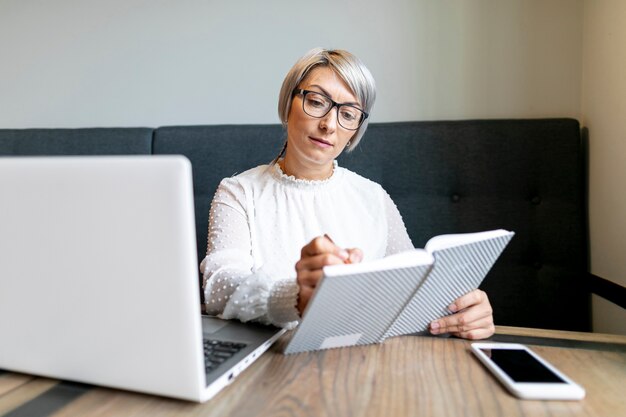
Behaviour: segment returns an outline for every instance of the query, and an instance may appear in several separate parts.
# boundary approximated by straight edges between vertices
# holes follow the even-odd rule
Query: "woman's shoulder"
[[[226,200],[243,202],[249,194],[254,193],[255,188],[262,186],[262,183],[268,180],[264,179],[266,174],[268,165],[263,165],[252,168],[240,173],[236,173],[229,177],[223,178],[220,182],[215,193],[215,198]]]
[[[367,192],[385,192],[382,186],[378,183],[361,175],[346,168],[341,167],[340,169],[343,171],[343,176],[350,187],[356,187],[363,190]]]
[[[252,168],[240,173],[236,173],[229,177],[223,178],[220,185],[233,185],[237,184],[242,185],[246,185],[253,184],[263,179],[267,176],[270,165],[259,165],[259,166]]]

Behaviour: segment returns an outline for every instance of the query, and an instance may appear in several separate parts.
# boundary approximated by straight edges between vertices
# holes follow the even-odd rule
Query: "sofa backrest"
[[[569,119],[544,119],[540,120],[497,120],[394,123],[371,125],[358,148],[344,157],[343,165],[381,184],[393,198],[402,214],[414,246],[422,248],[430,237],[446,233],[472,232],[503,228],[517,233],[481,286],[489,294],[497,324],[586,331],[590,329],[590,295],[587,278],[588,264],[586,199],[583,149],[578,121]]]
[[[253,167],[270,162],[280,150],[283,142],[282,128],[278,125],[228,125],[224,126],[198,126],[162,127],[155,130],[153,148],[153,154],[182,154],[192,162],[193,172],[197,238],[198,242],[198,259],[202,260],[206,254],[208,229],[208,218],[211,201],[219,183],[224,178],[229,177]]]
[[[587,282],[587,246],[584,163],[578,121],[569,119],[536,119],[532,120],[497,120],[387,123],[371,124],[358,148],[340,157],[339,164],[381,184],[388,191],[400,210],[414,245],[421,248],[429,238],[437,234],[469,232],[501,228],[513,230],[517,234],[480,287],[489,293],[496,324],[585,331],[590,329],[590,294]],[[198,252],[199,260],[205,255],[209,206],[215,190],[221,179],[271,161],[281,149],[285,136],[280,125],[225,125],[114,129],[48,129],[0,130],[0,155],[159,154],[183,154],[191,160],[193,166]]]
[[[19,156],[74,155],[113,155],[136,154],[150,154],[152,150],[152,143],[153,129],[149,128],[83,128],[81,129],[0,129],[0,156],[14,155]]]

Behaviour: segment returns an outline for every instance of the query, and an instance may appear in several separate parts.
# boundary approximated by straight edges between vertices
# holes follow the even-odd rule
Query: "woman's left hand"
[[[482,339],[487,338],[494,334],[495,330],[493,319],[492,310],[487,294],[483,291],[478,289],[461,296],[447,308],[455,314],[435,320],[430,324],[429,329],[432,334],[437,334],[450,333],[455,336],[467,339]]]

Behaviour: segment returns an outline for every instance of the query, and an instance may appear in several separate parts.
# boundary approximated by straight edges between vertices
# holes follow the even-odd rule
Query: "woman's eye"
[[[309,98],[308,101],[309,105],[316,107],[320,107],[321,108],[325,106],[325,104],[323,101],[313,98]]]
[[[355,120],[357,118],[356,113],[349,111],[345,111],[345,110],[341,112],[341,117],[346,120],[351,121]]]

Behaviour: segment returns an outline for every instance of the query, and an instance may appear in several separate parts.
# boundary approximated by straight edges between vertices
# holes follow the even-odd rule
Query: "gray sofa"
[[[516,235],[481,286],[490,295],[496,324],[585,331],[590,330],[590,284],[588,272],[588,249],[584,153],[578,121],[569,119],[535,119],[383,123],[371,124],[359,147],[353,153],[341,155],[339,163],[381,184],[397,204],[415,246],[422,247],[429,238],[437,234],[479,231],[500,228],[516,231]],[[281,148],[285,136],[279,125],[226,125],[222,126],[181,126],[146,128],[32,129],[19,130],[0,129],[0,156],[39,155],[184,154],[192,161],[193,169],[199,259],[203,258],[206,247],[208,209],[213,193],[221,179],[273,159]],[[38,245],[33,241],[33,253]]]

